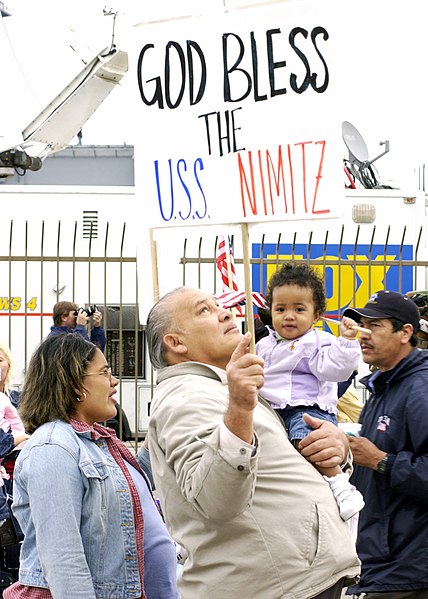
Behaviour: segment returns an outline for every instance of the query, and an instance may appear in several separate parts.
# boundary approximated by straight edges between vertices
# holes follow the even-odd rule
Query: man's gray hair
[[[147,344],[151,363],[154,369],[159,369],[168,366],[164,356],[165,350],[163,339],[167,333],[172,332],[172,326],[173,312],[171,309],[171,300],[175,296],[186,292],[188,288],[184,287],[179,287],[164,295],[151,309],[148,316],[147,321],[146,333],[147,337]]]

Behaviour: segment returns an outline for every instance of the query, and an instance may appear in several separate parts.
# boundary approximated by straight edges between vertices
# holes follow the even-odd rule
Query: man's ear
[[[402,342],[404,343],[408,343],[412,337],[413,335],[413,327],[414,326],[409,323],[405,324],[404,324],[401,330],[402,334]]]
[[[181,339],[180,335],[175,333],[170,333],[165,335],[163,339],[167,351],[173,354],[177,354],[182,355],[187,353],[187,347]]]

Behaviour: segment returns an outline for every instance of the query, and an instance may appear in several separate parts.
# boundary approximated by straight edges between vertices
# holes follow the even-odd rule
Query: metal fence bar
[[[78,239],[76,222],[69,239],[59,221],[54,239],[55,247],[54,254],[46,251],[51,238],[45,237],[45,222],[41,221],[40,237],[31,240],[39,244],[36,248],[30,244],[30,231],[37,233],[36,225],[26,222],[18,240],[17,224],[10,220],[7,254],[0,255],[0,266],[3,270],[3,287],[8,293],[8,298],[4,297],[0,308],[2,328],[1,338],[11,349],[15,361],[23,364],[18,371],[24,374],[29,355],[48,332],[47,325],[48,314],[43,308],[48,304],[51,311],[49,295],[51,289],[55,294],[53,303],[60,301],[61,287],[66,279],[73,303],[77,295],[82,296],[82,287],[91,305],[94,292],[102,296],[104,311],[103,326],[109,339],[108,304],[116,301],[108,298],[107,286],[113,287],[119,296],[120,323],[118,328],[119,344],[119,358],[118,362],[120,385],[119,405],[123,409],[124,394],[123,389],[124,376],[123,371],[123,328],[122,311],[124,300],[123,292],[126,288],[128,304],[135,306],[135,321],[127,335],[135,338],[135,364],[132,376],[133,396],[135,444],[141,439],[140,421],[141,404],[139,390],[142,384],[140,373],[147,379],[148,373],[145,364],[145,345],[141,353],[140,344],[145,337],[139,323],[138,302],[138,276],[136,255],[125,255],[126,224],[123,227],[119,255],[111,253],[108,246],[109,227],[107,222],[104,249],[100,255],[94,255],[94,235],[90,235],[86,251]],[[121,409],[118,416],[119,426],[123,431],[123,418]],[[127,401],[130,401],[129,384],[132,377],[127,376]],[[29,303],[30,297],[35,299],[33,315],[30,310]],[[67,237],[72,247],[65,248],[63,240]],[[47,268],[54,282],[48,285]],[[38,319],[40,325],[38,334],[34,316]],[[21,379],[13,383],[18,388],[22,383]],[[79,244],[80,248],[84,255],[76,255]],[[147,380],[144,384],[149,387],[153,383]],[[14,292],[14,288],[21,288],[21,293]],[[132,290],[135,286],[135,297],[132,299]],[[20,303],[18,307],[18,294]]]
[[[325,234],[321,251],[319,247],[316,254],[313,231],[308,232],[303,243],[299,241],[299,247],[305,246],[304,255],[297,251],[297,233],[287,235],[291,242],[284,240],[281,232],[276,234],[276,239],[271,242],[275,245],[272,251],[266,251],[267,238],[265,233],[260,233],[260,241],[252,238],[252,243],[257,245],[257,255],[250,258],[250,267],[259,266],[259,272],[253,283],[254,289],[265,293],[268,279],[272,272],[286,262],[305,263],[313,267],[322,268],[324,280],[327,280],[329,267],[334,269],[333,275],[334,294],[339,306],[337,317],[341,317],[342,303],[347,303],[350,294],[352,298],[349,305],[362,301],[361,286],[357,273],[360,268],[364,279],[364,294],[367,289],[367,298],[378,288],[382,285],[387,289],[388,272],[391,267],[398,267],[394,276],[396,288],[404,293],[409,286],[409,275],[416,282],[421,270],[426,270],[428,266],[427,252],[420,251],[422,226],[419,231],[417,239],[413,243],[413,258],[409,258],[408,252],[404,253],[405,241],[408,232],[405,225],[397,244],[393,245],[390,241],[391,235],[391,225],[387,226],[383,240],[375,245],[376,225],[370,230],[364,230],[366,241],[360,241],[361,229],[359,224],[354,233],[353,248],[348,255],[344,255],[344,244],[345,226],[341,225],[339,245],[334,246],[338,256],[332,256],[329,246],[331,242],[328,230]],[[195,264],[199,274],[206,266],[214,270],[213,289],[215,293],[220,274],[216,266],[215,257],[209,257],[201,251],[200,239],[196,256],[192,254],[190,240],[186,238],[185,245],[186,249],[185,260],[180,261],[186,273]],[[243,258],[234,252],[234,262],[236,267],[243,266]],[[412,274],[406,273],[406,289],[404,289],[404,268],[412,268]],[[282,256],[284,244],[286,244],[288,257]],[[352,287],[347,286],[346,300],[344,296],[345,286],[349,283]],[[354,277],[345,270],[351,267]],[[366,247],[360,252],[361,243]],[[383,270],[383,276],[379,271],[380,266]],[[287,249],[291,244],[291,252]],[[379,252],[379,245],[383,248]]]
[[[73,247],[72,270],[72,301],[75,302],[76,284],[76,255],[77,233],[77,222],[75,222],[74,225]]]
[[[24,312],[25,316],[24,323],[24,360],[26,364],[28,359],[27,350],[28,328],[27,318],[28,310],[27,312],[28,298],[28,263],[27,259],[28,251],[28,221],[26,221],[25,226],[25,258],[26,256],[24,271]]]
[[[139,399],[138,395],[139,365],[139,342],[141,333],[139,325],[139,316],[138,293],[138,272],[135,268],[135,291],[136,289],[135,302],[136,306],[134,324],[135,344],[135,363],[134,386],[134,408],[135,412],[134,425],[134,431],[138,431],[139,427]],[[135,452],[138,450],[138,437],[135,436],[134,448]],[[121,410],[119,426],[121,431],[123,426],[122,417],[122,410]],[[123,405],[121,396],[121,407]]]
[[[339,291],[338,289],[339,299],[339,306],[341,305],[340,300],[340,294],[341,284],[342,272],[341,265],[343,261],[342,258],[343,237],[344,235],[344,226],[342,225],[340,237],[339,247],[338,254],[338,268],[339,272],[338,277],[338,283]],[[337,318],[341,318],[340,310],[338,310]],[[329,261],[325,261],[326,265]]]
[[[415,261],[418,262],[418,254],[420,246],[420,244],[422,236],[423,229],[424,228],[420,227],[417,241],[415,249]],[[414,270],[414,279],[413,290],[417,290],[418,276],[418,270],[416,267]],[[424,288],[425,286],[425,281],[424,283]]]
[[[40,265],[40,341],[43,337],[43,304],[44,296],[43,292],[44,286],[44,281],[43,277],[44,271],[44,222],[43,220],[42,224],[40,246],[40,261],[39,259]],[[31,261],[29,256],[27,260]],[[1,256],[0,261],[1,263]]]
[[[12,296],[12,262],[11,258],[12,254],[12,248],[13,226],[13,221],[11,221],[10,226],[9,246],[8,267],[9,287],[8,285],[9,295],[10,299]],[[9,331],[8,329],[9,346],[11,346],[11,339],[12,335],[11,326],[11,304],[9,299]]]
[[[31,252],[31,223],[26,225],[24,243],[19,246],[19,253],[15,251],[18,232],[12,220],[9,231],[9,246],[0,257],[4,277],[8,276],[8,285],[3,280],[4,288],[8,287],[10,300],[13,289],[23,279],[25,305],[21,317],[23,336],[18,345],[26,363],[31,346],[28,342],[34,330],[27,305],[30,298],[35,295],[39,283],[40,327],[40,341],[46,333],[46,315],[43,307],[50,301],[46,283],[48,275],[56,279],[56,297],[58,302],[61,279],[66,276],[68,283],[72,282],[72,301],[82,294],[82,288],[88,290],[87,298],[91,304],[95,293],[104,307],[103,325],[109,335],[109,307],[113,287],[117,296],[114,301],[119,311],[116,333],[118,346],[119,404],[123,410],[125,376],[123,372],[125,336],[131,331],[135,344],[135,369],[132,376],[127,376],[126,385],[133,387],[133,406],[136,416],[132,419],[137,443],[140,425],[141,403],[141,378],[147,379],[146,386],[153,387],[153,377],[149,376],[150,365],[145,366],[144,376],[140,378],[139,367],[146,363],[145,334],[138,319],[138,287],[143,284],[138,279],[137,256],[125,254],[126,225],[113,239],[119,241],[119,248],[114,253],[110,246],[110,230],[107,222],[103,249],[97,252],[97,243],[91,231],[87,245],[78,240],[77,223],[74,223],[74,234],[70,239],[68,248],[63,240],[66,235],[63,225],[58,224],[56,247],[50,248],[50,237],[45,235],[45,221],[41,224],[40,245],[36,252]],[[405,227],[400,242],[394,245],[394,255],[390,250],[390,225],[384,238],[374,251],[376,226],[370,231],[364,256],[359,250],[359,227],[353,242],[353,250],[344,245],[345,229],[343,224],[340,231],[326,232],[318,249],[314,241],[316,232],[308,234],[303,243],[299,241],[296,232],[292,234],[276,233],[270,244],[266,233],[260,234],[259,255],[250,259],[250,265],[260,269],[255,281],[260,291],[264,293],[269,274],[285,262],[304,263],[322,269],[325,282],[335,275],[334,289],[339,305],[337,317],[341,316],[342,305],[352,296],[351,304],[362,301],[356,276],[357,269],[361,268],[366,280],[368,296],[374,291],[373,274],[377,268],[377,285],[382,275],[385,283],[389,267],[397,267],[396,285],[403,291],[404,268],[412,268],[411,283],[406,273],[407,284],[421,285],[417,278],[428,268],[427,252],[421,250],[422,226],[414,243],[413,259],[408,259],[409,253],[404,253],[406,233]],[[184,239],[180,264],[183,284],[212,285],[214,294],[221,281],[216,261],[217,236],[213,246],[211,240],[204,245],[205,237],[195,235],[189,239]],[[123,313],[125,296],[127,302],[133,302],[132,297],[135,284],[135,322],[124,329]],[[14,323],[11,302],[6,310],[4,306],[4,336],[12,343]],[[243,259],[235,250],[242,251],[238,242],[236,246],[231,238],[235,267],[242,267]],[[333,233],[336,239],[337,256],[331,252]],[[77,255],[77,248],[83,248],[83,255]],[[36,263],[40,270],[38,284],[37,279]],[[349,268],[355,273],[351,281],[350,277]],[[121,413],[118,426],[123,427]],[[144,343],[141,356],[140,339]],[[305,245],[304,256],[300,250]],[[284,245],[287,249],[285,258]],[[345,286],[347,293],[344,299]]]
[[[289,260],[282,260],[276,257],[274,258],[267,258],[263,259],[262,264],[265,265],[274,264],[278,266],[286,262],[293,261],[297,263],[304,263],[312,265],[319,265],[320,261],[317,257],[309,260],[306,258],[296,258]],[[419,260],[401,259],[391,259],[386,262],[385,268],[392,265],[411,266],[421,266],[428,267],[428,260]],[[353,264],[354,260],[348,260],[341,258],[334,259],[327,259],[323,261],[326,265]],[[358,260],[358,265],[367,265],[372,264],[372,260],[368,258],[362,258]],[[198,264],[198,258],[194,258],[186,257],[186,265]],[[212,258],[200,258],[200,264],[212,265],[213,261]],[[259,258],[250,258],[250,265],[261,263]],[[242,258],[234,258],[235,265],[244,263]]]

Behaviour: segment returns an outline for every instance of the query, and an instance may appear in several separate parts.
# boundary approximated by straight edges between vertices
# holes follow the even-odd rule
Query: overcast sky
[[[344,119],[355,125],[365,139],[371,159],[383,151],[378,142],[390,139],[390,154],[375,162],[382,180],[396,180],[402,184],[416,180],[417,167],[428,160],[428,133],[425,90],[428,55],[426,40],[427,0],[361,0],[357,3],[341,3],[342,8],[338,17],[343,24],[343,52],[340,57],[346,72],[343,82],[343,106],[337,107]],[[22,73],[13,72],[19,84],[8,87],[8,119],[11,124],[19,105],[20,122],[24,127],[83,66],[83,61],[110,44],[113,18],[102,15],[105,2],[97,0],[75,0],[71,2],[56,0],[8,0],[4,3],[12,9],[14,15],[7,18],[5,23],[14,54]],[[127,73],[120,88],[116,88],[83,128],[83,144],[135,144],[133,122],[128,119],[126,107],[129,97],[132,73]],[[205,10],[222,5],[218,0],[159,0],[136,4],[144,8],[144,15],[137,14],[135,0],[118,0],[109,4],[119,13],[116,22],[117,46],[126,45],[128,28],[139,20],[170,16],[180,11]],[[20,101],[16,99],[18,88]]]

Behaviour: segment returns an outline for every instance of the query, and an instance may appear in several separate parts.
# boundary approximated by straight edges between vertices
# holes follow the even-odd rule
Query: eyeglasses
[[[111,382],[112,372],[112,371],[110,367],[98,373],[88,373],[84,375],[85,377],[88,376],[94,376],[99,375],[107,377]]]

